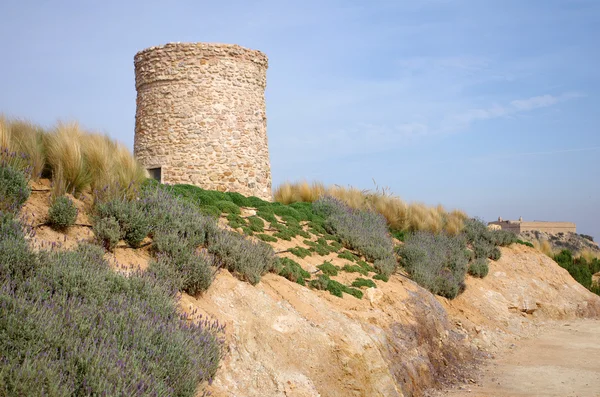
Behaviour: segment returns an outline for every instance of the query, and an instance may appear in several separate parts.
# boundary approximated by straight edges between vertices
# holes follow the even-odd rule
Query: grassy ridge
[[[135,160],[126,147],[104,135],[91,133],[83,130],[77,123],[59,123],[48,131],[30,122],[18,120],[10,120],[0,114],[0,142],[1,156],[6,158],[13,153],[13,168],[27,169],[32,178],[48,177],[52,179],[53,195],[57,197],[69,193],[77,195],[87,189],[94,191],[99,195],[110,196],[132,191],[132,187],[141,183],[146,177],[146,171]]]
[[[447,211],[441,206],[429,207],[421,203],[412,203],[408,204],[399,198],[390,194],[387,189],[379,189],[375,191],[361,190],[350,187],[346,188],[335,185],[327,187],[320,182],[299,182],[297,183],[284,183],[275,190],[274,196],[276,201],[285,204],[304,202],[313,202],[324,196],[329,196],[340,200],[352,208],[377,212],[384,216],[390,228],[395,231],[402,232],[409,232],[426,231],[434,233],[445,232],[451,235],[458,235],[463,228],[467,215],[460,210]]]

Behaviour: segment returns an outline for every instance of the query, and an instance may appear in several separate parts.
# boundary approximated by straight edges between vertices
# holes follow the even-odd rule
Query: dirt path
[[[459,390],[444,391],[438,396],[459,397],[468,396],[473,397],[496,396],[509,397],[527,396],[596,397],[600,396],[600,320],[580,320],[554,326],[543,332],[538,338],[521,341],[506,353],[491,362],[483,370],[476,384],[461,386]]]

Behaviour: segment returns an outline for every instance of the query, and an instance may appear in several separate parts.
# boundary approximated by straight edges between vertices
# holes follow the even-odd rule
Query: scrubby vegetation
[[[361,190],[352,187],[346,188],[335,185],[327,187],[320,183],[298,182],[300,183],[284,183],[277,188],[274,195],[276,201],[285,204],[312,203],[326,196],[333,197],[343,202],[353,209],[370,211],[379,213],[385,218],[390,229],[401,241],[405,232],[427,231],[435,233],[443,231],[452,235],[459,234],[463,227],[463,222],[467,219],[467,215],[460,211],[456,210],[448,212],[441,206],[429,207],[421,203],[414,203],[408,204],[399,198],[390,194],[388,189],[376,189],[375,191]]]
[[[506,246],[517,242],[516,234],[505,231],[488,229],[484,222],[478,219],[467,219],[462,234],[454,236],[443,233],[435,234],[424,232],[419,232],[407,235],[404,246],[398,247],[398,253],[401,259],[401,263],[417,283],[434,293],[451,299],[457,296],[465,287],[464,279],[467,272],[473,276],[483,278],[489,273],[488,259],[497,260],[501,257],[500,246]]]
[[[16,120],[8,120],[0,115],[0,147],[4,152],[3,158],[12,153],[20,154],[12,158],[13,166],[16,162],[28,166],[32,178],[48,177],[52,179],[54,196],[58,197],[68,193],[78,195],[87,189],[100,196],[113,196],[125,193],[131,195],[134,190],[146,177],[146,172],[135,160],[126,147],[112,140],[107,136],[86,132],[76,123],[59,123],[48,131],[32,123]]]
[[[340,241],[346,248],[353,249],[365,256],[368,260],[376,262],[375,267],[380,273],[389,275],[395,271],[396,263],[393,251],[393,243],[384,218],[377,212],[352,209],[341,201],[326,195],[313,203],[314,212],[325,219],[324,226],[326,231],[339,237]]]
[[[279,258],[279,259],[273,269],[275,273],[293,282],[295,282],[303,286],[307,285],[306,284],[306,280],[311,278],[310,273],[306,271],[296,262],[288,258]]]
[[[77,217],[78,211],[71,199],[65,196],[62,196],[55,198],[48,211],[48,222],[50,226],[56,230],[65,230],[74,224]]]
[[[137,273],[126,277],[112,271],[102,257],[103,249],[83,244],[74,251],[33,253],[29,248],[19,224],[8,214],[1,214],[0,219],[0,352],[0,395],[46,395],[61,396],[84,395],[164,395],[195,396],[200,383],[211,379],[215,374],[221,355],[223,327],[216,323],[206,321],[194,322],[177,312],[174,292],[163,280],[148,273]]]
[[[554,260],[562,267],[567,270],[574,279],[586,288],[593,292],[600,295],[600,288],[592,284],[592,275],[600,271],[600,259],[594,258],[588,261],[585,257],[574,257],[571,251],[567,250],[562,250],[561,252],[554,256]]]

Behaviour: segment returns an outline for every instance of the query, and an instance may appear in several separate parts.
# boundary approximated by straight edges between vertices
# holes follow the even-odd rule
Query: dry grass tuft
[[[45,164],[45,151],[43,143],[44,135],[44,131],[41,127],[27,121],[21,120],[15,120],[9,123],[10,133],[10,138],[12,141],[12,150],[18,153],[22,153],[27,156],[27,161],[31,167],[31,171],[33,178],[40,178]]]
[[[383,215],[391,229],[405,231],[429,231],[436,233],[444,231],[452,235],[460,233],[464,226],[464,222],[468,217],[464,212],[457,210],[448,212],[440,205],[436,207],[429,207],[421,203],[414,203],[408,204],[398,197],[390,193],[389,188],[381,188],[377,187],[375,191],[363,190],[351,187],[344,187],[337,185],[326,187],[321,183],[315,182],[311,184],[305,181],[294,183],[287,182],[276,188],[274,196],[276,201],[286,204],[297,202],[312,202],[324,195],[332,196],[344,202],[352,208],[375,211]]]
[[[147,176],[147,171],[138,164],[126,147],[112,140],[107,136],[83,131],[77,123],[58,123],[51,132],[46,132],[40,127],[27,121],[9,119],[0,114],[0,156],[7,156],[10,164],[25,169],[36,179],[43,175],[52,177],[53,193],[55,197],[68,193],[77,195],[88,189],[105,197],[132,194]]]
[[[45,136],[45,143],[48,162],[52,170],[53,188],[53,192],[55,196],[70,193],[74,195],[79,195],[84,189],[90,185],[92,176],[85,162],[81,144],[83,133],[76,122],[69,123],[59,123],[53,131]]]
[[[553,259],[555,254],[556,254],[552,248],[551,243],[547,240],[539,240],[537,239],[532,241],[534,248]]]
[[[600,252],[594,250],[588,249],[582,249],[577,256],[578,257],[585,259],[587,262],[591,262],[595,259],[600,259]]]

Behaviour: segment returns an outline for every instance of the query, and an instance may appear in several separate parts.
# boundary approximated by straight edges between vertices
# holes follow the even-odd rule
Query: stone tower
[[[224,191],[233,191],[271,200],[271,178],[266,127],[265,98],[267,58],[263,53],[234,45],[199,43],[171,43],[161,46],[148,48],[136,54],[134,58],[137,98],[134,150],[135,156],[154,178],[169,184],[182,183],[196,185],[206,189]]]

